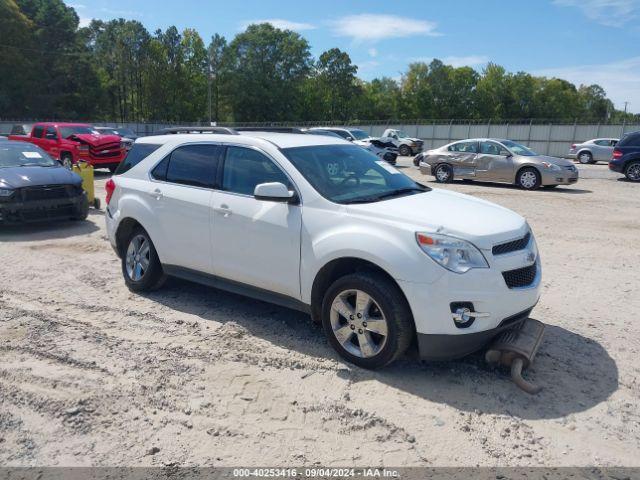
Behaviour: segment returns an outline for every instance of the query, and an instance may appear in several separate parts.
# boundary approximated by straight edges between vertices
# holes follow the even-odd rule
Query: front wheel
[[[635,182],[639,182],[640,180],[640,162],[631,162],[627,167],[625,171],[625,175],[628,180]]]
[[[401,156],[410,156],[412,152],[411,151],[410,147],[409,147],[406,145],[401,145],[399,148],[399,152]]]
[[[72,169],[73,163],[72,156],[68,154],[63,154],[61,157],[61,162],[64,167],[70,170]]]
[[[516,183],[522,188],[528,190],[534,190],[538,188],[541,184],[541,180],[540,175],[535,168],[530,167],[520,170],[517,176]]]
[[[406,300],[396,284],[380,273],[374,272],[361,272],[347,275],[336,280],[325,294],[322,307],[322,322],[324,330],[332,347],[346,360],[361,367],[371,369],[379,368],[389,364],[405,353],[413,338],[413,322],[411,313]]]
[[[126,249],[123,253],[122,258],[122,270],[125,282],[129,289],[136,292],[141,292],[150,291],[159,288],[164,282],[165,276],[156,251],[154,246],[146,231],[141,228],[136,228],[131,234],[126,244]]]
[[[438,183],[450,183],[453,179],[453,170],[451,166],[447,164],[439,164],[435,169],[434,174],[435,178]]]

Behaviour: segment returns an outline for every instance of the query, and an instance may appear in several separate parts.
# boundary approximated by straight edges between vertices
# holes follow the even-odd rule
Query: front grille
[[[575,172],[577,171],[577,168],[574,166],[572,165],[570,166],[565,166],[565,170],[566,169],[570,171]]]
[[[530,240],[531,234],[529,231],[525,236],[519,239],[504,243],[493,246],[492,251],[493,255],[500,255],[516,251],[525,249],[528,244]]]
[[[70,198],[76,196],[80,193],[80,188],[73,185],[48,185],[46,186],[41,186],[22,188],[21,193],[22,201],[28,202],[29,201],[54,200]]]
[[[526,287],[530,286],[535,280],[537,271],[537,262],[531,265],[523,268],[502,272],[505,282],[509,289]]]
[[[24,221],[34,221],[52,219],[65,218],[74,216],[75,212],[75,206],[70,204],[71,205],[62,205],[50,208],[31,209],[22,211],[21,216]]]
[[[113,143],[111,144],[107,144],[96,147],[91,147],[90,150],[92,156],[102,158],[116,157],[121,154],[120,143]]]

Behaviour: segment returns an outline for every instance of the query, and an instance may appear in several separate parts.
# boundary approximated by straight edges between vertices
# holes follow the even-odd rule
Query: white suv
[[[248,132],[241,135],[211,134],[140,137],[114,177],[107,184],[106,223],[111,244],[122,259],[122,270],[126,284],[135,292],[159,288],[167,274],[309,312],[315,322],[321,322],[332,346],[346,359],[368,369],[392,363],[413,345],[424,359],[443,359],[463,356],[481,348],[502,330],[521,324],[539,299],[541,270],[536,244],[526,221],[514,212],[483,200],[444,190],[433,190],[417,183],[361,147],[334,137],[296,134]]]

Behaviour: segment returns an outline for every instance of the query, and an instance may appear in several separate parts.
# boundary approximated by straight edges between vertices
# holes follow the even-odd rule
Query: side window
[[[599,146],[610,146],[610,142],[607,140],[596,140],[594,143]]]
[[[169,164],[170,154],[169,156],[164,157],[162,161],[155,166],[151,173],[152,177],[157,180],[166,181],[167,169]]]
[[[451,151],[469,153],[477,153],[477,142],[458,142],[448,147],[448,150]]]
[[[223,147],[216,145],[204,145],[188,145],[179,147],[172,152],[168,160],[168,164],[166,172],[166,182],[195,186],[213,188],[215,185],[216,175],[220,153]]]
[[[58,137],[55,127],[50,126],[46,128],[45,134],[45,138],[52,140],[56,140]]]
[[[44,130],[44,127],[42,126],[34,126],[32,133],[32,137],[38,138],[42,138]]]
[[[263,183],[274,182],[279,182],[284,184],[291,188],[289,180],[279,167],[270,159],[263,154],[255,150],[241,147],[228,147],[224,165],[222,185],[223,190],[236,193],[248,195],[253,195],[256,185]]]
[[[610,140],[610,145],[614,147],[617,145],[618,141],[616,140]]]
[[[341,130],[330,130],[333,132],[337,134],[343,138],[346,139],[350,138],[350,134],[348,132]]]
[[[494,142],[486,141],[480,143],[480,153],[484,154],[495,155],[508,155],[509,152],[501,145]]]

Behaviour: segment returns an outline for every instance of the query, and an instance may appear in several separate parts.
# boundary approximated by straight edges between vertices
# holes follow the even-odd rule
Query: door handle
[[[232,210],[225,204],[223,204],[219,207],[214,207],[215,212],[223,214],[224,217],[228,217],[232,214]]]
[[[148,194],[154,197],[158,200],[160,200],[163,196],[163,194],[161,190],[157,188],[152,191]]]

